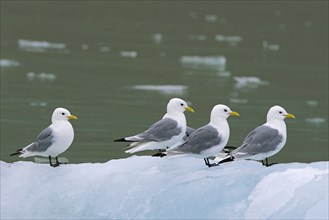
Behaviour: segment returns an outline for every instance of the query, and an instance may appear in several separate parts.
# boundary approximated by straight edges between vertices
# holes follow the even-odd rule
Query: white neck
[[[56,120],[52,121],[52,124],[57,124],[70,123],[68,120]]]
[[[209,126],[210,124],[211,126],[216,128],[222,132],[224,134],[229,136],[230,131],[229,126],[229,125],[226,119],[218,118],[214,118],[209,122]]]
[[[170,118],[174,120],[178,121],[179,124],[185,126],[186,128],[186,121],[185,114],[182,112],[177,111],[175,112],[166,113],[163,117],[164,118]]]
[[[273,119],[272,120],[268,120],[264,125],[268,126],[275,129],[279,130],[279,134],[285,137],[286,137],[286,125],[284,121],[285,120],[281,120]]]

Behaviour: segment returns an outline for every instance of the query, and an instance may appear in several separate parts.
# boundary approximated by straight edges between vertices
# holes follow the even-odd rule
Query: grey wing
[[[157,122],[150,126],[151,127],[144,132],[138,135],[138,136],[144,140],[155,141],[163,141],[168,140],[173,136],[179,135],[181,133],[182,129],[178,127],[178,122],[172,119],[166,118]]]
[[[183,152],[199,154],[199,153],[212,147],[219,144],[221,142],[221,138],[222,137],[218,136],[218,131],[210,125],[206,125],[196,130],[188,137],[187,142],[179,147],[178,146],[175,150]]]
[[[246,154],[253,155],[260,153],[264,153],[269,152],[274,150],[278,144],[282,142],[282,136],[280,135],[279,134],[278,130],[272,128],[264,125],[258,127],[249,133],[241,146],[232,152],[233,155],[237,153],[242,153]]]
[[[34,152],[40,152],[45,151],[50,147],[53,142],[53,136],[52,129],[49,127],[47,127],[40,133],[36,139],[32,144],[28,146],[26,150]]]

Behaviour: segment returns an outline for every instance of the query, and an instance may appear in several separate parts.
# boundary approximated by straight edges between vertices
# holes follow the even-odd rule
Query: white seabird
[[[289,113],[287,113],[285,109],[277,105],[270,108],[267,115],[267,122],[251,131],[246,137],[243,142],[241,146],[234,150],[229,153],[226,157],[222,158],[217,157],[215,160],[219,160],[218,164],[235,160],[249,159],[252,160],[262,160],[263,165],[269,166],[267,159],[268,158],[278,153],[284,146],[286,142],[287,138],[286,125],[284,121],[285,118],[295,118],[295,116]],[[264,163],[263,160],[267,160]]]
[[[167,150],[167,155],[170,156],[186,154],[192,156],[204,158],[206,165],[210,167],[210,166],[214,165],[209,163],[208,157],[215,155],[222,150],[227,143],[229,139],[230,133],[229,125],[227,119],[230,115],[235,116],[240,116],[237,112],[232,111],[228,106],[220,104],[214,106],[211,112],[210,118],[210,122],[194,131],[190,135],[187,139],[187,142],[180,146]]]
[[[77,119],[77,117],[71,114],[67,109],[63,108],[56,108],[53,113],[51,118],[52,124],[43,130],[38,136],[34,142],[23,148],[19,149],[14,153],[9,156],[18,155],[20,157],[41,156],[49,158],[49,162],[51,166],[55,167],[59,166],[58,155],[64,152],[69,148],[73,141],[74,137],[74,131],[71,123],[67,120],[72,119]],[[56,163],[52,165],[51,157],[56,157]]]
[[[131,136],[115,140],[115,142],[132,142],[128,147],[133,147],[125,152],[127,153],[135,153],[141,151],[148,150],[165,149],[173,147],[180,145],[185,142],[184,137],[186,134],[186,119],[184,113],[185,110],[192,112],[195,112],[192,108],[188,106],[184,100],[177,98],[172,98],[167,105],[167,112],[162,119],[156,122],[152,125],[145,131],[136,135]]]

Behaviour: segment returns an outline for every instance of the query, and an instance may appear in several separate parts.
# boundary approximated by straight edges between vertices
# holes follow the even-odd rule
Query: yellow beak
[[[190,112],[193,112],[194,114],[194,112],[193,108],[189,107],[187,107],[184,109]]]
[[[240,116],[238,112],[235,112],[233,111],[229,113],[231,116]]]
[[[67,116],[68,119],[79,119],[74,115],[69,115],[71,116]]]
[[[287,118],[290,118],[295,119],[295,116],[292,114],[288,113],[284,116]]]

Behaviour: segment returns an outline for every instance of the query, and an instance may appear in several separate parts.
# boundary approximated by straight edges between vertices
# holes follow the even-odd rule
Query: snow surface
[[[30,162],[1,163],[1,219],[328,219],[328,182],[329,162],[317,162],[309,164],[300,163],[278,164],[267,168],[254,161],[241,161],[224,164],[220,166],[209,168],[205,166],[203,160],[188,157],[156,158],[148,156],[133,156],[128,158],[93,164],[89,163],[62,165],[56,168],[51,167],[47,164],[38,164]]]

